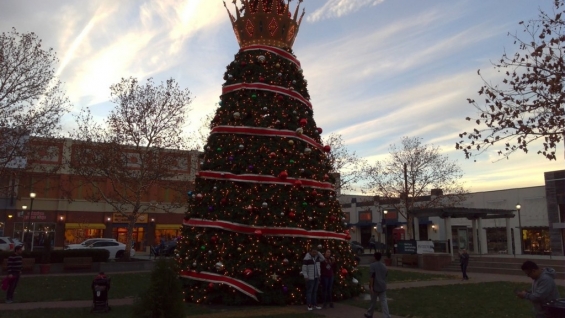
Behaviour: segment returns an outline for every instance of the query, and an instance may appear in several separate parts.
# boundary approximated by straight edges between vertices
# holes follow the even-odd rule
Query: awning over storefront
[[[182,225],[180,224],[157,224],[156,227],[157,230],[178,230],[180,229]]]
[[[65,229],[106,229],[106,225],[101,223],[65,223]]]

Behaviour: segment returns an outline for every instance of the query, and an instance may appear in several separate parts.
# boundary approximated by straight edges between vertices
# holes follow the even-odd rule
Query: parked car
[[[354,254],[358,255],[362,255],[364,252],[364,248],[362,245],[355,241],[351,241],[350,244],[351,249]]]
[[[14,242],[13,242],[12,238],[8,237],[0,237],[0,250],[3,251],[13,251],[15,246]]]
[[[99,241],[108,241],[117,242],[116,239],[110,238],[92,238],[84,241],[79,244],[70,244],[65,246],[65,249],[75,249],[86,248],[92,244]]]
[[[81,244],[76,244],[68,245],[66,249],[105,249],[109,251],[109,259],[118,259],[124,257],[126,245],[122,243],[118,242],[114,239],[104,239],[102,240],[97,240],[93,242],[86,246],[83,246],[81,242]],[[130,256],[135,256],[135,251],[132,246]]]

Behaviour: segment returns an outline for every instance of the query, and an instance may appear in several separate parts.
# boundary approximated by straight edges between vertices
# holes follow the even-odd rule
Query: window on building
[[[372,221],[372,214],[370,210],[367,211],[359,212],[359,221]]]

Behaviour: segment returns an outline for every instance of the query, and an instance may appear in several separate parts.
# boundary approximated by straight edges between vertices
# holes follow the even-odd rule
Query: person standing
[[[7,263],[7,267],[8,277],[10,281],[6,296],[6,301],[4,302],[8,304],[13,303],[14,293],[18,283],[22,269],[23,265],[23,260],[21,255],[23,250],[21,245],[19,245],[14,248],[14,253],[8,258]]]
[[[537,318],[545,318],[549,317],[546,309],[543,305],[552,300],[560,298],[560,295],[554,280],[555,274],[555,270],[552,268],[548,268],[540,269],[537,264],[531,261],[525,261],[521,267],[522,271],[533,280],[531,291],[521,291],[517,292],[517,297],[528,300],[533,303],[535,316]]]
[[[461,270],[462,272],[462,276],[463,276],[462,280],[468,280],[469,278],[467,275],[467,269],[469,262],[469,254],[468,254],[466,249],[462,249],[459,253],[460,263]]]
[[[369,241],[369,245],[370,251],[371,252],[374,250],[376,253],[376,240],[374,235],[373,234]]]
[[[315,247],[311,247],[309,252],[305,256],[303,260],[302,270],[302,274],[306,281],[306,301],[308,306],[308,310],[313,310],[313,308],[322,309],[317,303],[317,293],[321,272],[320,262],[325,261],[325,258],[318,251]]]
[[[328,249],[324,255],[325,260],[321,262],[321,276],[322,292],[323,308],[325,308],[329,305],[330,308],[334,308],[332,300],[332,290],[334,278],[334,274],[336,270],[335,258],[331,255],[331,251]]]
[[[370,269],[369,274],[370,275],[369,288],[371,295],[371,301],[370,306],[367,313],[363,315],[367,318],[372,318],[377,305],[377,298],[380,299],[381,308],[382,312],[382,317],[387,318],[391,317],[389,312],[386,294],[386,279],[388,271],[385,265],[381,262],[382,254],[377,251],[374,255],[375,261],[370,265]]]

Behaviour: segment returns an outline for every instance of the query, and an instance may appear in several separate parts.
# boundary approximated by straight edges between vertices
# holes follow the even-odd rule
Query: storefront
[[[549,227],[522,227],[522,235],[524,250],[524,254],[531,254],[550,255],[551,253],[550,237],[549,232]]]
[[[149,217],[148,214],[140,214],[135,225],[133,229],[132,236],[132,247],[137,251],[144,251],[147,244],[147,237]],[[112,213],[112,237],[116,239],[119,242],[126,244],[127,242],[127,231],[129,222],[128,217],[120,213]]]
[[[161,241],[161,240],[165,241],[169,241],[179,237],[181,235],[182,225],[180,224],[155,224],[155,240],[153,241],[153,245],[158,245]]]
[[[99,238],[104,237],[104,230],[106,229],[106,225],[101,223],[65,223],[65,244],[78,244],[82,242],[87,239],[94,238]]]

